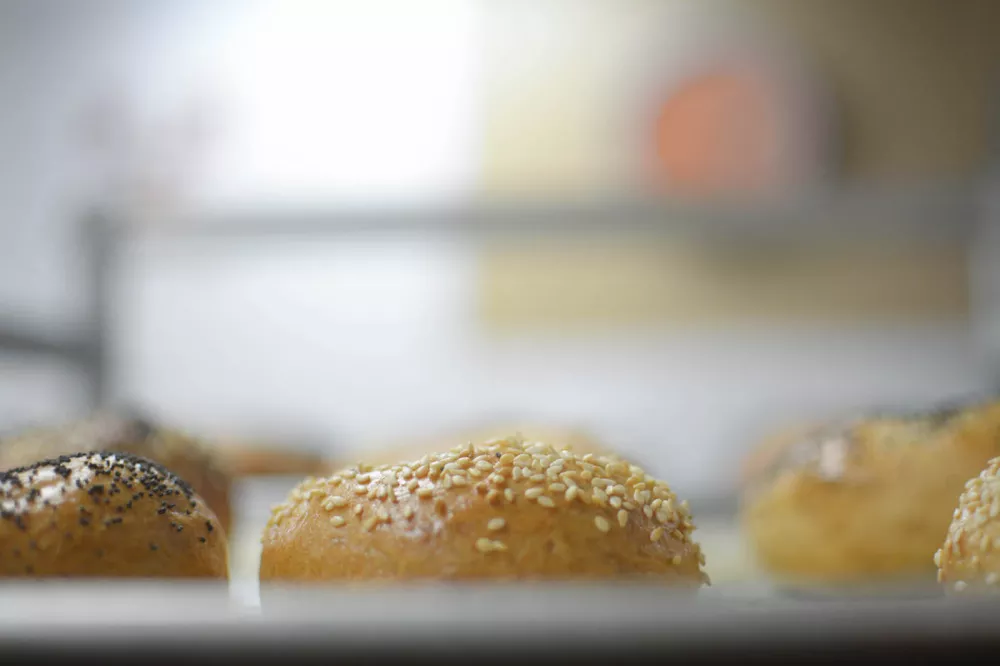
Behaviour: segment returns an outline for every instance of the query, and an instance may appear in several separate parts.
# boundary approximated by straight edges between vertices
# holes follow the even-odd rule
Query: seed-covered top
[[[874,410],[866,414],[798,430],[771,440],[752,455],[744,472],[744,479],[748,489],[753,490],[770,483],[786,471],[808,473],[825,482],[852,481],[867,474],[867,468],[876,460],[892,460],[910,455],[908,450],[916,446],[926,449],[950,445],[952,439],[961,438],[984,452],[984,461],[1000,452],[1000,443],[991,436],[980,437],[983,423],[1000,422],[1000,402],[993,400],[941,405],[922,410]]]
[[[1000,458],[994,458],[978,476],[968,481],[960,497],[943,544],[933,557],[938,569],[938,581],[944,583],[951,592],[961,592],[971,589],[991,588],[1000,593]]]
[[[136,455],[156,462],[183,478],[205,499],[225,527],[229,527],[230,520],[229,501],[229,479],[213,451],[196,439],[179,431],[162,427],[146,419],[109,412],[101,412],[90,418],[58,427],[32,429],[0,439],[0,469],[20,467],[44,459],[50,459],[79,452],[113,451]]]

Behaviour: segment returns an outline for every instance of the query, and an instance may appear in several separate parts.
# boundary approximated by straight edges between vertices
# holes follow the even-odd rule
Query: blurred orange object
[[[767,64],[751,60],[718,63],[683,77],[654,107],[651,122],[651,176],[655,189],[688,196],[741,195],[761,196],[781,193],[811,179],[824,167],[821,106],[804,78],[799,80]]]

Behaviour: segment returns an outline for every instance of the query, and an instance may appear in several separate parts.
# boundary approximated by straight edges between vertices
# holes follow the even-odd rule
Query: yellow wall
[[[583,330],[649,326],[675,328],[723,326],[740,322],[775,323],[816,322],[839,323],[964,318],[967,314],[965,253],[957,248],[930,243],[907,245],[845,242],[751,249],[715,247],[677,241],[656,243],[620,241],[616,243],[555,242],[491,247],[483,253],[479,286],[480,317],[487,328],[496,332],[556,329]]]

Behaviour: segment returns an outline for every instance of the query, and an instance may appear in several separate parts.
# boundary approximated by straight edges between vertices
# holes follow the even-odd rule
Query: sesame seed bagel
[[[934,561],[938,568],[938,579],[949,593],[995,593],[1000,592],[1000,458],[994,458],[978,476],[968,481],[959,500],[942,546],[934,555]]]
[[[155,461],[187,481],[204,499],[218,517],[220,523],[228,533],[231,525],[230,486],[231,480],[214,453],[193,438],[179,432],[156,426],[143,419],[126,417],[109,413],[100,413],[91,418],[61,427],[33,430],[0,440],[0,470],[26,466],[43,459],[49,459],[82,451],[119,451],[132,454]]]
[[[925,413],[879,416],[810,431],[764,444],[766,454],[749,467],[742,500],[742,521],[757,563],[777,581],[794,586],[901,584],[933,583],[933,553],[939,546],[965,481],[979,472],[990,458],[1000,453],[996,433],[1000,423],[1000,403],[990,403]]]
[[[226,537],[214,514],[187,484],[154,462],[128,454],[87,452],[40,462],[30,466],[0,473],[0,577],[131,577],[226,578],[228,574]]]
[[[617,459],[556,449],[548,445],[509,438],[454,449],[405,464],[349,467],[326,479],[308,479],[293,490],[287,502],[275,508],[264,532],[260,574],[261,581],[340,581],[446,579],[580,579],[640,577],[696,588],[709,581],[701,569],[705,557],[690,535],[694,529],[686,503],[679,503],[672,490],[637,467]]]

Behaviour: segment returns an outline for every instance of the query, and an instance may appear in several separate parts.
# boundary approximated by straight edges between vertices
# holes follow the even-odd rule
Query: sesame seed
[[[652,518],[653,516],[653,512],[650,506],[646,505],[643,505],[642,510],[644,515],[648,518]]]
[[[534,483],[544,483],[546,480],[546,475],[541,473],[537,474],[534,474],[529,477],[529,480]]]
[[[428,465],[420,465],[414,472],[414,474],[418,479],[426,477],[429,471]]]
[[[353,509],[353,513],[358,516],[362,515],[364,509],[363,505],[359,504],[356,504]]]
[[[514,467],[512,473],[512,478],[514,481],[518,481],[522,478],[523,474],[520,467]]]
[[[604,491],[599,488],[595,487],[592,492],[592,499],[600,505],[604,505],[607,501],[607,495]]]
[[[493,470],[493,464],[483,459],[481,459],[476,462],[475,467],[477,469],[484,472],[489,472]]]
[[[452,476],[444,476],[442,480],[441,485],[443,489],[448,490],[452,487]]]
[[[480,538],[475,542],[475,546],[478,551],[482,553],[487,553],[492,551],[492,542],[490,539],[483,537],[485,538]]]
[[[547,496],[544,495],[537,498],[537,503],[542,506],[549,508],[554,508],[555,504],[553,500]]]
[[[412,493],[419,487],[419,480],[415,478],[408,480],[406,486],[407,490]]]
[[[620,462],[603,457],[599,460],[604,466],[609,475],[627,474],[627,466]]]
[[[578,487],[574,485],[568,488],[565,493],[565,499],[567,502],[571,502],[576,499],[580,492]]]
[[[500,496],[500,492],[495,489],[490,489],[486,494],[486,501],[489,503],[494,503]]]
[[[358,485],[354,489],[354,494],[360,496],[365,495],[370,491],[367,487]]]
[[[657,526],[650,534],[650,541],[654,542],[659,541],[663,537],[664,533],[663,528]]]
[[[457,487],[465,487],[469,485],[469,481],[463,476],[457,475],[453,475],[451,479],[452,484]]]
[[[379,522],[387,523],[392,521],[389,513],[384,507],[380,507],[376,513],[376,517]]]
[[[497,531],[501,530],[505,527],[506,523],[504,519],[500,517],[496,517],[489,520],[487,524],[487,529],[491,531]]]
[[[636,505],[631,502],[626,500],[622,504],[623,508],[629,511],[635,511],[637,507],[636,506]]]
[[[480,494],[485,494],[489,488],[485,482],[480,482],[475,485],[476,492]]]
[[[543,488],[533,487],[527,489],[524,493],[525,497],[530,500],[539,498],[544,493]]]
[[[504,498],[509,502],[513,503],[515,500],[515,496],[513,490],[510,488],[506,488],[504,491]]]
[[[671,561],[674,566],[679,566],[682,562],[682,558],[680,554],[673,556],[672,560]]]
[[[600,516],[596,516],[594,520],[595,526],[602,532],[606,533],[610,531],[610,524],[604,517]]]
[[[495,485],[502,485],[506,483],[506,479],[503,475],[498,473],[494,473],[494,474],[487,478],[489,482]]]
[[[620,497],[616,496],[611,496],[609,500],[610,505],[615,508],[620,508],[623,502]]]
[[[599,488],[604,488],[615,485],[613,481],[605,478],[594,478],[592,482],[592,486]]]
[[[498,463],[502,466],[508,466],[512,464],[515,458],[513,454],[509,453],[505,453],[499,458]]]
[[[433,496],[433,489],[428,487],[422,487],[417,490],[417,496],[422,499],[427,499]]]
[[[964,581],[959,581],[955,583],[953,588],[955,592],[961,592],[965,591],[968,586]]]
[[[376,516],[371,516],[362,523],[362,529],[367,532],[369,532],[373,530],[377,524],[378,520]]]
[[[336,528],[342,527],[346,524],[346,520],[340,516],[334,516],[330,518],[330,523]]]
[[[483,474],[478,468],[473,467],[466,470],[466,473],[470,476],[476,479],[481,478]]]

